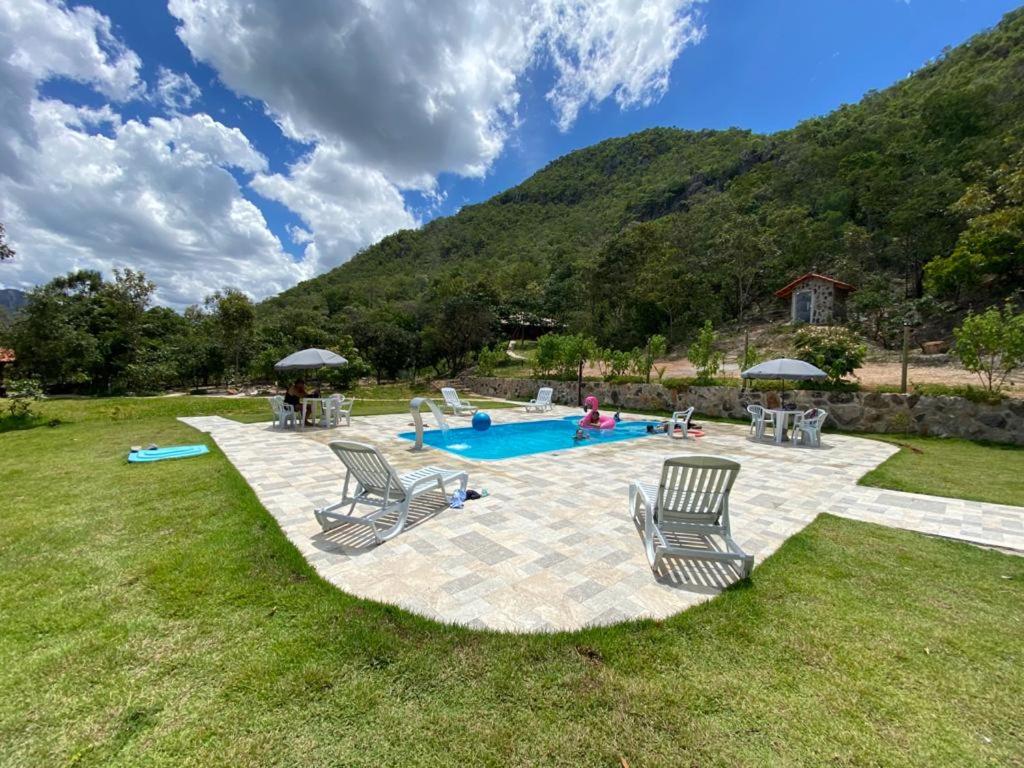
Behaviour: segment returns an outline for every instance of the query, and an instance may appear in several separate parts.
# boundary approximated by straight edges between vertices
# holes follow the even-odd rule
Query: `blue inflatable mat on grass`
[[[208,447],[204,445],[188,445],[146,450],[134,451],[129,454],[128,461],[134,463],[152,462],[169,459],[185,458],[202,455],[208,453]]]

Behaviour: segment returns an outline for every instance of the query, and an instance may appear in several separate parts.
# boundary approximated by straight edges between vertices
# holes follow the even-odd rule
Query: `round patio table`
[[[790,416],[794,417],[793,421],[795,425],[796,417],[803,413],[795,409],[791,410],[783,409],[766,409],[766,413],[770,413],[774,421],[774,440],[775,444],[779,444],[789,439],[787,432]]]

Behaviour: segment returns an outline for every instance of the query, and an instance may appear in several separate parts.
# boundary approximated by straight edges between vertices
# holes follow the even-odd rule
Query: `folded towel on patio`
[[[450,508],[455,509],[462,509],[467,496],[466,492],[460,489],[459,489],[452,493]]]

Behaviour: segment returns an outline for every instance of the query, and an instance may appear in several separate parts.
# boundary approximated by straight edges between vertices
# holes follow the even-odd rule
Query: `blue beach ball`
[[[472,427],[478,431],[485,431],[489,429],[491,425],[491,418],[486,412],[477,412],[472,419]]]

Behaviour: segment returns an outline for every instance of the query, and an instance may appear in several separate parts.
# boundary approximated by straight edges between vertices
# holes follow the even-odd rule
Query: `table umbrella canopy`
[[[754,366],[741,373],[741,378],[748,379],[812,380],[828,379],[828,374],[815,366],[800,360],[785,358],[780,358],[767,361]]]
[[[274,367],[276,371],[292,371],[313,370],[325,367],[337,367],[347,364],[347,359],[335,353],[328,350],[309,348],[294,353],[277,362]]]

